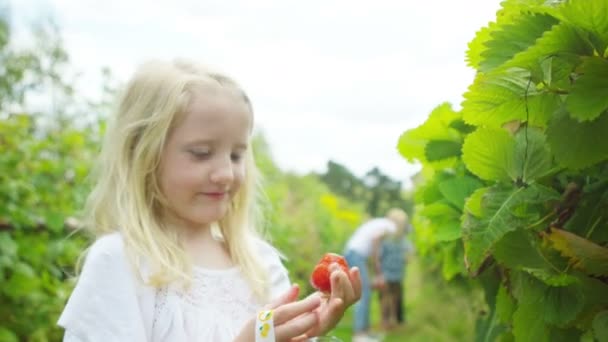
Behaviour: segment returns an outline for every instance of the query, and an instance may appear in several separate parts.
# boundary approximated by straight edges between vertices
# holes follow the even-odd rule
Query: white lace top
[[[232,341],[247,321],[264,305],[255,299],[250,288],[237,267],[223,270],[214,270],[195,267],[192,288],[186,292],[174,286],[157,289],[141,284],[135,277],[126,258],[121,236],[117,233],[99,239],[93,245],[89,253],[77,284],[58,322],[66,331],[63,341],[149,341],[153,342],[176,341]],[[276,297],[288,290],[290,285],[287,273],[274,249],[265,242],[260,241],[258,250],[271,275],[271,297]]]

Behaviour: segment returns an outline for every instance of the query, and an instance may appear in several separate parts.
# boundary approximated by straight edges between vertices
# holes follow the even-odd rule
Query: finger
[[[350,275],[351,283],[353,287],[354,296],[354,300],[355,302],[359,300],[361,296],[362,291],[362,287],[360,271],[358,267],[354,267],[349,271]]]
[[[274,321],[276,327],[295,318],[303,314],[310,312],[315,309],[321,304],[321,299],[317,296],[310,296],[307,298],[302,300],[287,304],[277,307],[274,311]]]
[[[281,325],[275,327],[275,337],[277,341],[288,341],[295,337],[300,338],[305,332],[309,330],[314,326],[318,324],[318,317],[316,313],[309,313],[302,316],[291,320]]]
[[[307,341],[308,339],[308,335],[306,334],[302,334],[302,335],[295,337],[291,339],[291,342],[296,342]]]
[[[344,293],[343,284],[339,283],[338,276],[342,271],[338,265],[336,263],[332,263],[329,268],[330,272],[331,294],[331,298],[339,297],[342,298],[344,297]]]
[[[341,298],[337,298],[330,301],[327,308],[327,318],[323,325],[323,331],[327,331],[333,328],[340,320],[344,314],[345,310],[344,302]]]
[[[348,275],[339,268],[337,271],[332,272],[330,280],[332,284],[332,298],[340,298],[344,301],[348,303],[352,302],[354,299],[354,291],[350,280],[349,279]]]
[[[344,300],[340,298],[336,298],[329,303],[329,310],[331,314],[332,317],[337,318],[338,321],[342,316],[345,310],[344,304]]]
[[[340,320],[344,314],[345,309],[344,302],[341,298],[335,298],[329,300],[321,312],[319,312],[320,319],[319,323],[306,333],[309,336],[315,336],[326,333],[330,330],[334,328]]]
[[[300,291],[299,285],[295,284],[292,284],[292,285],[289,290],[288,290],[275,300],[273,301],[269,304],[264,307],[266,309],[273,309],[278,307],[282,305],[290,303],[296,300],[299,294],[299,289]]]

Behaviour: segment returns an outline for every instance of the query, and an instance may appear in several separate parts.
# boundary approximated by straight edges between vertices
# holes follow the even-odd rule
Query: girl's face
[[[245,157],[249,144],[249,138],[252,122],[252,115],[246,103],[236,95],[224,90],[210,89],[204,91],[200,91],[194,95],[187,110],[170,133],[161,156],[159,176],[161,190],[168,202],[167,219],[187,229],[199,229],[223,218],[231,205],[231,200],[238,190],[245,176]]]

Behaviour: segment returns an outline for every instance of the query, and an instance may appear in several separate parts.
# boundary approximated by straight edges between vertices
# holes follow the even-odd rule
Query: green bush
[[[490,312],[478,322],[478,339],[486,341],[500,337],[518,341],[591,340],[608,340],[608,214],[608,113],[608,2],[604,0],[528,1],[504,1],[495,21],[481,29],[469,45],[468,61],[477,71],[477,76],[465,94],[461,112],[455,112],[447,103],[437,107],[424,124],[403,134],[398,145],[405,158],[422,162],[425,181],[417,191],[416,223],[420,250],[441,261],[446,279],[460,274],[481,278]]]

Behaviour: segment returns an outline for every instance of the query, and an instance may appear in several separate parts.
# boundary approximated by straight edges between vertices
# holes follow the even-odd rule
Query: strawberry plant
[[[508,0],[503,3],[495,21],[478,31],[467,50],[467,64],[477,70],[476,78],[465,93],[461,110],[455,112],[449,104],[439,105],[421,126],[405,132],[399,140],[399,150],[406,159],[422,163],[424,180],[417,190],[415,223],[420,251],[431,255],[442,265],[444,277],[469,276],[480,278],[490,311],[478,321],[478,341],[492,341],[500,336],[518,341],[591,340],[608,341],[608,149],[608,0],[545,1],[541,0]]]

